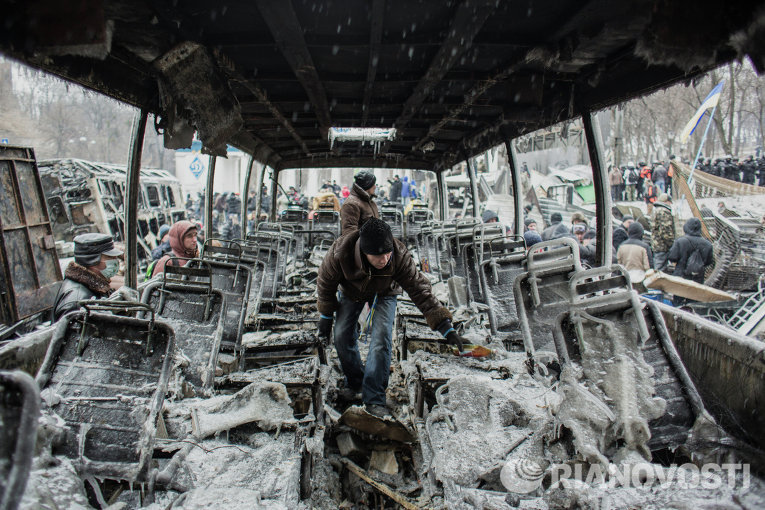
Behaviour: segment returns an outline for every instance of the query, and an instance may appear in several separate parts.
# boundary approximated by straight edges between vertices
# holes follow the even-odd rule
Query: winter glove
[[[463,344],[465,341],[456,331],[453,327],[451,321],[448,319],[442,322],[437,328],[437,329],[446,339],[448,343],[455,346],[461,352],[463,348]]]
[[[464,338],[457,334],[457,332],[453,329],[447,333],[446,338],[448,343],[457,347],[460,353],[463,349],[463,343],[465,340]]]
[[[318,323],[318,335],[320,339],[323,339],[325,344],[328,343],[331,336],[333,325],[333,317],[321,314]]]

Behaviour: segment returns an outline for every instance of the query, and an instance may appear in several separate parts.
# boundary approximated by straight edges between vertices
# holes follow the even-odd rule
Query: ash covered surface
[[[343,412],[360,402],[348,394],[335,350],[329,345],[324,361],[316,351],[277,351],[292,345],[316,344],[315,295],[311,280],[317,268],[310,260],[297,267],[289,257],[284,271],[298,284],[280,284],[283,294],[251,311],[239,351],[218,356],[215,381],[204,394],[189,387],[182,376],[200,362],[177,354],[159,422],[144,425],[155,431],[150,484],[98,479],[78,471],[79,459],[50,455],[62,427],[60,418],[50,413],[41,417],[41,441],[21,508],[114,508],[186,509],[213,508],[479,508],[756,508],[765,506],[765,488],[753,472],[736,471],[736,477],[715,483],[713,474],[700,474],[692,467],[712,463],[744,463],[736,444],[705,413],[686,432],[689,440],[672,451],[650,451],[651,422],[666,411],[654,387],[667,384],[667,370],[658,377],[628,321],[584,328],[587,337],[577,339],[581,355],[563,364],[555,352],[521,352],[505,341],[507,331],[492,336],[488,314],[474,302],[454,311],[455,327],[472,343],[490,350],[485,358],[458,357],[425,324],[417,309],[405,296],[399,299],[387,400],[390,417],[412,434],[414,442],[400,442],[354,429],[342,420]],[[654,477],[639,477],[634,484],[626,474],[639,465]],[[369,344],[359,342],[360,357],[365,361]]]

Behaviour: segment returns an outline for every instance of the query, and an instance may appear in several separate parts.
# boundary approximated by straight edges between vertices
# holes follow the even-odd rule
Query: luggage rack
[[[55,451],[72,459],[81,474],[128,481],[146,481],[152,455],[152,445],[170,374],[175,335],[169,325],[154,319],[153,312],[146,304],[130,303],[132,311],[151,315],[151,319],[124,317],[113,313],[124,313],[128,307],[126,302],[81,302],[82,310],[68,314],[58,323],[37,379],[39,386],[56,395],[48,406],[66,422],[62,441]]]

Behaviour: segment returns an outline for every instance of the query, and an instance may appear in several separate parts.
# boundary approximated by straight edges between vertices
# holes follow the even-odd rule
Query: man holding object
[[[434,296],[429,281],[417,269],[411,255],[403,243],[393,238],[389,225],[377,218],[370,218],[358,231],[352,232],[336,240],[329,250],[319,270],[318,283],[319,336],[328,340],[333,328],[333,320],[337,320],[334,330],[334,343],[346,380],[346,387],[355,393],[361,390],[362,398],[368,412],[381,417],[387,415],[386,392],[390,370],[392,332],[398,295],[403,287],[425,317],[429,326],[438,331],[453,345],[461,351],[463,340],[452,327],[451,314]],[[371,323],[367,326],[370,343],[366,366],[362,365],[357,345],[358,336],[357,323],[365,303],[369,303],[373,311]]]

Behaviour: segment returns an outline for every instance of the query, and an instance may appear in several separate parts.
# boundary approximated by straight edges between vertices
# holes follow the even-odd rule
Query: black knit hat
[[[376,218],[371,218],[363,224],[360,230],[360,248],[363,253],[371,255],[380,255],[392,252],[394,248],[394,244],[392,232],[390,226],[383,220]]]
[[[363,170],[356,174],[354,180],[357,185],[362,189],[366,191],[376,184],[376,177],[371,171]]]

